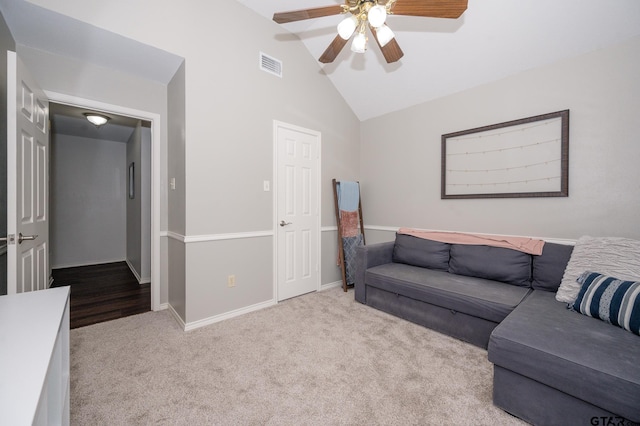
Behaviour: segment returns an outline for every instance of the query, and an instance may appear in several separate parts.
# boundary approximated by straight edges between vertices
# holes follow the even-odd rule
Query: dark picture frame
[[[441,199],[503,198],[544,197],[568,197],[569,123],[569,109],[545,114],[462,131],[442,135],[441,162]]]
[[[135,163],[131,162],[128,169],[128,195],[129,199],[135,199]]]

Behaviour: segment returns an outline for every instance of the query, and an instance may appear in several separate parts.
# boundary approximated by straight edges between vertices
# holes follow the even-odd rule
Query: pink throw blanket
[[[358,210],[350,212],[340,210],[341,220],[341,229],[342,237],[353,237],[358,235],[359,217]]]
[[[504,236],[494,235],[472,234],[453,232],[429,231],[419,230],[407,228],[399,228],[398,233],[441,242],[453,244],[483,245],[507,248],[534,255],[541,255],[543,250],[544,241],[542,240],[525,237]]]

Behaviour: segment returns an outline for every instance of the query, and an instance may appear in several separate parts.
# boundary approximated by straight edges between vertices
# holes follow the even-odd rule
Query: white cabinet
[[[69,396],[70,391],[69,368],[69,286],[0,297],[0,416],[2,424],[13,425],[69,425]]]

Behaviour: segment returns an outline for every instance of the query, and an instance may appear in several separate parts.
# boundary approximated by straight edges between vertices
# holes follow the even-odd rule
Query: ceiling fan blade
[[[320,62],[325,63],[330,63],[334,61],[337,56],[347,43],[348,42],[338,35],[327,48],[319,59]]]
[[[275,13],[272,19],[279,24],[297,21],[315,18],[339,14],[343,12],[342,6],[338,5],[333,5],[331,6],[321,7],[287,12]]]
[[[468,0],[397,0],[391,10],[392,14],[399,15],[428,17],[445,18],[457,18],[461,16],[467,8]]]
[[[372,27],[370,27],[373,35],[384,56],[387,63],[392,63],[397,61],[402,58],[404,54],[402,50],[396,40],[395,37],[388,42],[385,46],[380,46],[380,43],[378,39],[376,29]]]

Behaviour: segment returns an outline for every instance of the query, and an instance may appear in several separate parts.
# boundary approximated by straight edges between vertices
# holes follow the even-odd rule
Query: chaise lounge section
[[[597,424],[621,424],[624,418],[640,423],[640,337],[629,332],[596,319],[567,310],[566,304],[556,301],[554,293],[535,291],[522,303],[494,330],[489,343],[488,358],[494,365],[494,378],[493,399],[496,406],[532,424],[551,425],[593,424],[592,419],[599,419]]]

